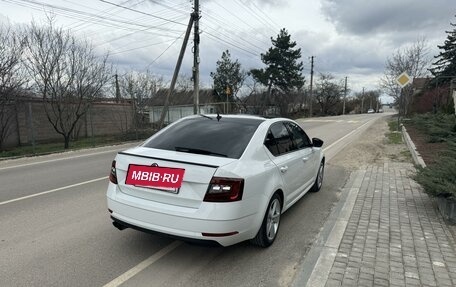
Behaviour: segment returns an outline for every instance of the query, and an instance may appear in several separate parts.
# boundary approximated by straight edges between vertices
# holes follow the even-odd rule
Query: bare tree
[[[245,94],[244,97],[239,97],[239,104],[244,108],[244,112],[260,115],[263,114],[266,109],[268,104],[265,100],[266,88],[258,81],[248,72],[246,77],[244,81],[245,82],[243,90]]]
[[[430,65],[430,59],[428,56],[428,47],[426,39],[420,39],[406,48],[397,50],[392,56],[387,58],[384,75],[380,82],[380,86],[384,92],[395,99],[396,103],[399,103],[401,98],[401,87],[396,83],[396,79],[401,73],[405,71],[413,78],[417,78],[424,77],[429,74],[428,69]],[[413,91],[410,85],[403,89],[403,99],[402,104],[404,108],[404,114],[407,114],[413,95]]]
[[[192,77],[185,74],[184,74],[177,76],[176,88],[175,86],[175,91],[180,92],[185,92],[192,91],[193,89],[193,81]]]
[[[25,38],[9,24],[0,24],[0,150],[3,150],[4,143],[11,134],[12,130],[12,126],[15,116],[15,106],[16,96],[25,82],[26,78],[21,63],[21,59],[23,52],[24,42]]]
[[[335,78],[330,74],[320,74],[320,76],[316,83],[315,95],[315,99],[319,105],[321,113],[325,115],[337,114],[337,104],[341,101],[341,97],[343,96],[344,87],[341,81],[336,82]]]
[[[156,94],[160,90],[164,88],[164,81],[162,77],[154,75],[149,70],[144,73],[130,72],[124,75],[120,79],[120,89],[123,97],[131,100],[133,105],[133,118],[135,126],[135,129],[140,126],[146,123],[148,119],[146,117],[147,113],[146,108],[150,105],[150,101]]]
[[[102,89],[110,78],[110,74],[106,63],[107,55],[100,57],[95,56],[92,46],[86,41],[79,41],[67,31],[56,27],[51,19],[48,24],[40,27],[33,22],[28,30],[28,36],[26,56],[26,66],[34,84],[35,91],[42,96],[46,116],[56,132],[64,137],[64,147],[68,148],[72,132],[81,118],[88,110],[93,100],[101,94]]]

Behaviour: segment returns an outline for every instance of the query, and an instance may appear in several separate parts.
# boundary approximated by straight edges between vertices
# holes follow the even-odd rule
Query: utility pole
[[[364,89],[365,89],[363,86],[362,91],[362,100],[361,109],[361,113],[363,113],[364,109]]]
[[[373,95],[371,94],[369,98],[370,98],[370,109],[372,109]]]
[[[345,78],[344,92],[343,105],[343,115],[345,115],[345,105],[347,90],[347,75]]]
[[[192,17],[194,20],[194,47],[193,51],[194,53],[193,70],[194,92],[194,114],[200,114],[199,107],[199,44],[200,40],[199,35],[199,17],[200,19],[199,10],[199,0],[194,0],[194,11]]]
[[[119,90],[118,76],[116,72],[115,77],[115,81],[116,97],[116,102],[119,103],[121,98],[120,89]]]
[[[164,107],[162,111],[159,123],[159,129],[163,128],[164,120],[168,111],[169,99],[169,98],[173,91],[181,65],[183,58],[190,34],[192,26],[194,20],[194,16],[192,13],[189,21],[184,39],[176,65],[171,83],[170,87],[167,93],[165,100]]]
[[[455,117],[456,115],[456,91],[455,84],[456,82],[454,78],[450,80],[450,93],[452,93],[454,105],[455,113]]]
[[[309,117],[312,117],[313,113],[312,111],[313,93],[313,76],[314,70],[313,72],[314,66],[314,57],[316,56],[311,56],[311,72],[310,89],[310,95],[309,112]]]

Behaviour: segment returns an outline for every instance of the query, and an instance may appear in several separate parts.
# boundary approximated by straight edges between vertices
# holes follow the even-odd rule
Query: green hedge
[[[439,113],[437,114],[426,113],[428,114],[423,114],[417,115],[410,119],[409,122],[418,129],[422,131],[429,136],[429,142],[435,142],[456,141],[456,119],[455,115]]]
[[[433,196],[452,198],[456,201],[456,119],[454,115],[442,114],[426,114],[422,115],[418,115],[409,120],[411,124],[429,136],[429,142],[447,142],[447,149],[438,155],[436,163],[429,165],[425,168],[419,168],[414,178],[425,190],[429,194]]]

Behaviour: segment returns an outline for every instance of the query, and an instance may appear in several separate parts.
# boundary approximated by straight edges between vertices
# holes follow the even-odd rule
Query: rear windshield
[[[170,127],[161,134],[147,141],[143,146],[152,148],[177,151],[239,159],[257,128],[264,120],[252,118],[234,118],[222,117],[218,122],[216,118],[211,119],[202,116],[197,118],[190,118],[182,121]]]

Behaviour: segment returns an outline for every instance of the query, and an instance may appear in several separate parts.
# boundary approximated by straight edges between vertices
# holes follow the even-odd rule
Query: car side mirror
[[[321,139],[317,138],[312,138],[313,147],[317,147],[318,148],[322,147],[323,143],[324,143]]]

